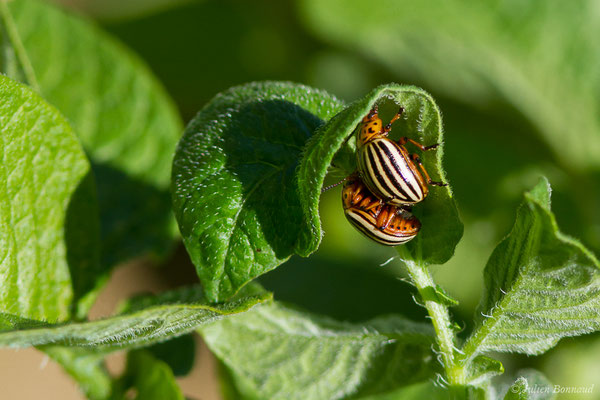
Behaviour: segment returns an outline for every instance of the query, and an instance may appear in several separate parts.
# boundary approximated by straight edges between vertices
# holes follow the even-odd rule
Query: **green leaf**
[[[181,390],[177,384],[175,377],[168,364],[154,357],[150,352],[143,350],[128,353],[125,377],[126,383],[130,383],[129,388],[134,388],[136,394],[135,399],[138,400],[183,400],[185,399]]]
[[[426,381],[413,384],[401,388],[387,393],[363,397],[358,398],[361,400],[420,400],[424,399],[433,400],[447,400],[449,397],[448,389],[443,387],[434,385],[431,381]],[[454,397],[453,400],[460,400],[462,397]]]
[[[181,122],[170,99],[144,63],[122,45],[87,21],[70,15],[45,2],[30,0],[15,0],[8,3],[9,12],[4,15],[4,26],[15,26],[15,34],[11,38],[11,44],[17,51],[22,66],[29,66],[31,71],[25,78],[33,75],[41,94],[70,120],[91,160],[98,183],[102,226],[103,262],[106,268],[124,260],[151,252],[161,255],[169,249],[175,231],[171,216],[168,192],[171,158],[182,128]],[[19,41],[23,45],[20,53]]]
[[[485,290],[476,318],[477,327],[464,346],[465,360],[484,351],[518,352],[529,354],[540,354],[552,347],[563,337],[579,335],[600,329],[600,266],[596,258],[577,241],[560,233],[550,209],[550,185],[544,178],[531,192],[525,194],[525,199],[518,211],[516,222],[511,232],[494,250],[485,268]]]
[[[104,22],[114,23],[132,19],[144,19],[154,14],[167,11],[172,8],[176,8],[191,2],[191,0],[129,0],[125,2],[118,0],[105,0],[101,2],[87,1],[76,4],[77,9],[81,10],[87,15],[93,16],[94,19],[100,19]]]
[[[0,174],[0,261],[0,326],[11,327],[14,320],[29,319],[55,322],[69,319],[80,304],[84,308],[89,305],[84,297],[94,290],[99,271],[98,259],[99,253],[98,223],[93,180],[90,175],[90,167],[84,153],[66,120],[52,107],[26,87],[0,75],[0,124],[2,128]]]
[[[433,400],[445,400],[449,399],[456,400],[486,400],[490,399],[486,395],[485,389],[471,386],[454,386],[448,387],[444,386],[440,383],[435,383],[431,381],[421,382],[390,392],[384,394],[364,397],[360,397],[360,400],[420,400],[424,399]]]
[[[350,105],[320,128],[307,147],[298,172],[298,181],[309,183],[300,187],[300,193],[307,217],[305,230],[312,234],[303,236],[308,250],[313,251],[317,248],[320,240],[320,224],[318,210],[320,192],[327,169],[332,162],[347,175],[356,169],[353,142],[351,138],[334,160],[334,156],[346,139],[351,136],[364,116],[368,113],[374,104],[385,100],[393,102],[394,113],[400,104],[405,110],[401,119],[393,127],[392,138],[407,136],[427,145],[437,143],[442,145],[435,151],[424,152],[421,157],[428,172],[433,180],[448,182],[442,167],[443,147],[442,121],[440,111],[431,96],[421,89],[411,86],[389,84],[378,87],[361,99]],[[453,255],[455,247],[462,236],[463,228],[450,187],[433,187],[427,199],[413,208],[414,214],[423,222],[419,236],[401,247],[408,251],[409,255],[403,255],[432,264],[443,264]]]
[[[439,368],[431,349],[434,340],[433,333],[428,325],[415,323],[398,316],[381,317],[362,324],[345,323],[295,310],[275,302],[229,319],[205,326],[201,330],[206,343],[231,372],[236,382],[242,383],[237,387],[245,397],[265,399],[331,399],[351,398],[383,392],[424,379],[429,379]]]
[[[331,95],[302,85],[282,82],[264,82],[235,87],[215,97],[189,124],[178,146],[173,163],[173,206],[184,242],[209,298],[214,301],[226,299],[250,280],[278,266],[295,253],[305,255],[310,253],[303,238],[315,234],[303,223],[303,209],[298,193],[299,187],[311,184],[296,176],[298,162],[306,142],[323,120],[331,118],[341,107],[340,102]]]
[[[437,285],[435,287],[431,286],[422,289],[419,293],[420,297],[422,301],[432,301],[445,306],[450,307],[456,306],[460,303],[448,294],[441,286]]]
[[[481,2],[474,3],[468,0],[432,1],[385,0],[377,3],[377,7],[360,0],[302,0],[300,4],[304,21],[316,35],[326,41],[366,55],[403,79],[420,82],[443,93],[449,97],[479,107],[503,100],[528,118],[565,168],[582,170],[588,167],[600,168],[600,141],[597,134],[600,129],[598,110],[600,103],[600,76],[597,72],[600,61],[600,22],[597,17],[595,0],[583,0],[575,7],[559,0],[534,0],[524,3],[517,0]]]
[[[95,400],[103,400],[108,398],[111,392],[112,386],[111,378],[104,365],[104,358],[105,354],[91,349],[75,348],[71,348],[59,346],[42,346],[40,349],[63,367],[66,372],[76,381],[80,389],[88,399]]]
[[[523,377],[519,377],[510,387],[504,397],[505,400],[528,400],[529,396],[527,392],[528,388],[528,384],[527,379]]]
[[[145,349],[148,351],[156,358],[166,363],[172,369],[174,376],[185,376],[191,371],[194,365],[196,348],[195,335],[191,334],[185,335],[173,338],[165,342],[159,343]]]
[[[230,370],[221,362],[217,358],[217,366],[218,378],[220,390],[221,397],[225,400],[259,400],[248,396],[244,396],[238,388],[238,386],[241,382],[236,382]],[[246,392],[251,391],[251,389],[247,389]]]
[[[466,381],[469,384],[474,386],[487,384],[493,376],[504,374],[504,368],[501,362],[497,360],[481,355],[479,355],[473,359],[467,372]]]
[[[68,346],[95,347],[108,351],[128,347],[140,347],[190,332],[202,325],[236,313],[241,313],[260,303],[271,300],[271,293],[253,294],[225,303],[213,305],[207,304],[200,287],[191,287],[177,290],[160,295],[146,298],[141,309],[133,308],[131,312],[104,319],[89,322],[54,325],[48,324],[44,327],[26,325],[16,327],[20,330],[0,332],[0,347],[22,347],[49,344]]]
[[[548,400],[554,398],[554,388],[544,375],[542,375],[539,371],[529,369],[525,370],[522,370],[517,373],[518,378],[508,387],[501,390],[499,398],[504,395],[503,399],[508,400]]]

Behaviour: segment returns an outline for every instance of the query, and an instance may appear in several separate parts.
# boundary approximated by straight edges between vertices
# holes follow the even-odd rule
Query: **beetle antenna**
[[[351,175],[344,178],[338,182],[334,184],[328,186],[321,189],[321,193],[323,193],[331,189],[348,180],[353,176]]]

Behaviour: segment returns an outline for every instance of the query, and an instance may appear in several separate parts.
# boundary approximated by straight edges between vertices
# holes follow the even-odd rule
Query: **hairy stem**
[[[404,262],[408,272],[420,295],[431,319],[436,333],[438,344],[449,385],[460,385],[464,384],[464,371],[456,362],[454,340],[454,334],[447,307],[431,298],[431,290],[435,288],[435,284],[428,270],[426,265],[410,260],[405,258]]]
[[[40,89],[33,67],[22,42],[15,23],[8,7],[7,0],[0,0],[0,10],[1,20],[5,27],[7,34],[15,52],[17,58],[23,69],[23,73],[27,82],[26,83],[33,89],[40,93]]]

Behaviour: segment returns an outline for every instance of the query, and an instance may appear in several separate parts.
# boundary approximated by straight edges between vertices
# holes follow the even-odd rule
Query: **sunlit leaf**
[[[229,297],[250,280],[276,267],[295,253],[306,255],[310,253],[303,238],[315,233],[304,225],[303,207],[298,193],[300,188],[315,183],[298,177],[296,171],[305,143],[322,123],[341,108],[340,102],[329,94],[301,85],[282,82],[266,82],[249,84],[231,89],[217,96],[190,122],[178,146],[173,165],[173,198],[174,208],[184,242],[210,300],[222,300]]]
[[[77,311],[77,307],[86,301],[85,296],[94,290],[100,272],[98,263],[99,249],[98,222],[94,183],[90,175],[90,166],[72,130],[65,119],[34,92],[4,76],[0,76],[0,124],[2,131],[0,143],[0,184],[2,188],[0,198],[0,325],[4,329],[10,328],[15,320],[29,319],[55,322],[68,319]]]
[[[172,154],[183,127],[170,99],[144,63],[117,41],[98,29],[90,22],[64,12],[46,2],[33,0],[13,0],[8,3],[8,11],[3,16],[3,26],[14,26],[15,30],[10,42],[22,69],[30,74],[12,73],[15,68],[2,71],[39,89],[40,93],[69,119],[91,159],[98,184],[103,246],[103,264],[107,268],[121,261],[148,253],[163,254],[170,248],[175,229],[171,216],[168,189]]]

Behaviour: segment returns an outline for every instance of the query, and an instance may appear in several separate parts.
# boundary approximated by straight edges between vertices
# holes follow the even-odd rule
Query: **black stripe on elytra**
[[[357,228],[364,234],[370,238],[376,241],[383,243],[396,243],[396,241],[385,239],[377,236],[373,234],[369,228],[364,225],[359,221],[351,217],[350,218],[349,218],[353,223],[353,225]],[[372,221],[365,217],[362,213],[349,210],[349,212],[356,216],[360,219],[366,222],[367,226],[374,226],[373,221]],[[381,232],[388,236],[391,236],[385,232]],[[395,238],[393,235],[391,239]]]
[[[384,189],[378,191],[385,191],[393,197],[396,192],[393,188],[389,187],[387,183],[382,176],[382,171],[379,167],[377,162],[375,161],[373,153],[376,152],[376,148],[371,151],[371,145],[365,149],[366,155],[369,159],[368,162],[372,165],[376,180],[375,182],[371,177],[367,177],[375,188],[379,188],[380,186]],[[368,169],[365,165],[365,175],[369,176],[368,175]],[[384,170],[383,173],[387,173]],[[383,200],[388,200],[387,198]],[[379,157],[379,154],[376,155]]]
[[[377,228],[380,232],[391,239],[386,239],[379,237],[374,234],[364,225],[358,222],[357,220],[350,218],[354,223],[353,225],[370,238],[374,240],[382,243],[397,244],[403,243],[409,240],[410,236],[407,237],[406,235],[401,236],[393,235],[387,232],[382,231]],[[361,213],[351,210],[347,211],[357,216],[364,221],[370,226],[375,226],[374,222]]]
[[[396,159],[388,147],[380,141],[376,143],[379,149],[384,152],[390,161],[394,168],[397,173],[403,180],[414,195],[414,197],[406,196],[407,198],[411,198],[412,200],[417,201],[421,198],[418,194],[416,190],[411,183],[407,181],[407,180],[401,172],[401,168],[398,163]],[[404,160],[404,156],[400,153],[400,157]],[[398,154],[400,151],[395,148],[394,149]],[[410,167],[407,168],[410,170]]]
[[[374,144],[374,153],[376,153],[378,158],[378,163],[377,165],[382,171],[389,179],[393,183],[397,181],[397,179],[386,162],[386,158],[391,160],[393,166],[396,171],[395,165],[396,161],[391,154],[387,149],[382,149],[378,144]],[[406,191],[399,185],[395,185],[393,188],[393,193],[401,200],[414,200],[410,193]],[[402,174],[398,173],[399,176],[406,182],[405,178]],[[407,186],[411,191],[412,189],[407,182]]]

